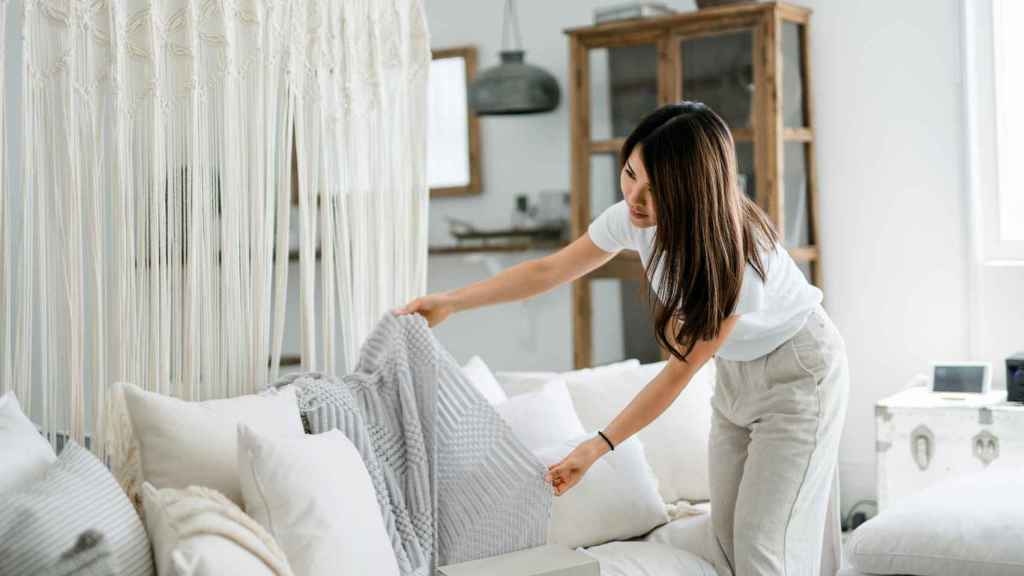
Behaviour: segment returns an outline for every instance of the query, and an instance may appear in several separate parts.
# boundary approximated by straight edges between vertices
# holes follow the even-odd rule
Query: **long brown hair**
[[[657,300],[652,306],[657,340],[674,356],[684,361],[699,340],[716,338],[723,322],[732,312],[738,299],[746,266],[749,262],[763,281],[767,275],[759,250],[773,248],[778,236],[767,217],[737,186],[735,149],[732,136],[725,122],[703,103],[681,102],[662,106],[645,117],[625,141],[621,150],[622,166],[639,144],[651,189],[657,226],[652,254],[646,272],[649,284],[657,287]],[[660,269],[661,281],[655,284],[655,272]]]

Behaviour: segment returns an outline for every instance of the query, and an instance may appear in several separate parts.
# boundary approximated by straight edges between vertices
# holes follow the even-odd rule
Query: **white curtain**
[[[341,0],[292,2],[268,0],[24,0],[21,113],[21,187],[0,196],[3,282],[5,305],[0,391],[12,388],[47,432],[65,432],[81,443],[89,429],[98,452],[103,445],[107,385],[118,380],[190,400],[252,393],[277,376],[284,338],[292,180],[297,175],[300,252],[301,335],[304,367],[336,372],[348,369],[377,316],[425,289],[427,189],[424,178],[425,77],[430,58],[422,0]]]
[[[431,56],[422,3],[418,0],[391,1],[347,0],[340,2],[309,2],[295,21],[292,38],[303,48],[291,54],[304,62],[293,64],[298,165],[302,354],[304,368],[335,373],[353,368],[359,347],[379,317],[393,307],[421,294],[426,288],[428,186],[425,177],[426,103],[427,77]],[[280,346],[282,327],[278,326],[276,343]]]

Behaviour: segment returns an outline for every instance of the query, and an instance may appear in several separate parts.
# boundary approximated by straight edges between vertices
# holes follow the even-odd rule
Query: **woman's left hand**
[[[556,496],[560,496],[577,484],[590,467],[601,455],[600,446],[596,444],[594,438],[580,444],[559,462],[550,466],[545,476],[545,481],[551,484],[554,488]]]

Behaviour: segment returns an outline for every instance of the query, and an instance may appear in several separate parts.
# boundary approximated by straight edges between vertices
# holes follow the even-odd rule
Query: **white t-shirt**
[[[810,313],[822,300],[822,291],[810,284],[785,249],[776,243],[774,250],[761,252],[767,280],[763,281],[749,262],[745,270],[740,292],[733,314],[739,316],[736,325],[716,355],[728,360],[746,361],[761,357],[773,350],[797,333]],[[604,210],[590,225],[588,231],[591,240],[603,251],[614,253],[624,249],[638,252],[645,267],[650,265],[656,227],[636,228],[629,219],[628,207],[623,200]],[[656,293],[661,279],[660,270],[656,270],[654,281]]]

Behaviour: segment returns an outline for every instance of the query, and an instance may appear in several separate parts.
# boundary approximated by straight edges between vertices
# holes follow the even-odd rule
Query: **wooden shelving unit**
[[[568,244],[564,239],[565,231],[565,223],[517,228],[484,230],[470,228],[468,224],[459,222],[463,229],[452,229],[451,234],[457,241],[456,245],[434,246],[428,249],[429,254],[434,255],[462,254],[490,252],[519,252],[537,250],[556,250]]]
[[[626,136],[641,116],[660,105],[681,100],[700,100],[718,112],[730,124],[746,191],[772,219],[789,252],[815,284],[820,283],[820,254],[817,246],[813,106],[810,88],[809,41],[810,9],[779,2],[765,2],[719,7],[648,19],[615,22],[566,30],[570,52],[569,93],[572,166],[571,175],[571,237],[578,237],[609,201],[608,188],[618,189],[617,179],[601,188],[605,197],[595,200],[595,161],[606,170],[614,163]],[[603,268],[575,282],[573,289],[574,364],[579,368],[591,366],[593,358],[593,317],[592,282],[601,279],[642,279],[640,260],[632,253],[619,255]]]

